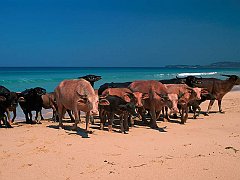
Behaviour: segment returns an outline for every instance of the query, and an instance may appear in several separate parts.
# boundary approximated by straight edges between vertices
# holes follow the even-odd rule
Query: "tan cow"
[[[56,100],[58,108],[59,122],[59,128],[63,128],[62,120],[63,116],[65,113],[67,109],[73,111],[75,118],[75,123],[73,126],[73,130],[77,130],[77,125],[80,119],[80,116],[79,111],[82,111],[86,113],[86,131],[88,131],[89,127],[89,116],[98,114],[98,108],[99,100],[98,95],[96,95],[93,88],[89,82],[83,79],[76,79],[74,80],[65,80],[60,83],[55,89]]]

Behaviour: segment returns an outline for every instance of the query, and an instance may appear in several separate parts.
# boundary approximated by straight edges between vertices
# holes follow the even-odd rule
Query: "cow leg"
[[[120,118],[120,132],[123,133],[124,133],[123,119],[124,117],[123,116],[125,115],[121,114],[119,118]]]
[[[91,132],[93,131],[89,131],[89,124],[90,116],[90,112],[87,112],[86,115],[86,132],[92,133]]]
[[[6,128],[12,128],[12,127],[8,121],[7,117],[4,113],[3,120]]]
[[[220,113],[224,113],[222,110],[221,104],[222,100],[221,98],[219,101],[218,99],[218,103],[219,111]]]
[[[170,121],[169,115],[168,112],[168,108],[169,107],[165,106],[166,119],[168,121]]]
[[[186,123],[186,121],[188,118],[188,107],[185,107],[185,114],[184,119],[184,123]]]
[[[13,117],[11,122],[13,123],[16,117],[16,108],[14,108],[13,111]]]
[[[197,114],[196,116],[196,110],[197,110],[196,106],[192,106],[193,114],[193,119],[196,119]]]
[[[12,123],[10,115],[10,111],[11,110],[7,109],[6,108],[7,118],[10,124]]]
[[[210,100],[206,114],[207,115],[209,114],[210,108],[211,110],[213,103],[214,105],[215,100]]]
[[[104,125],[106,120],[106,114],[104,113],[104,109],[102,108],[101,107],[99,111],[100,125],[100,130],[103,130],[104,129]]]
[[[59,103],[58,108],[58,115],[57,113],[59,120],[59,129],[62,129],[63,127],[63,125],[62,120],[65,112],[65,108],[61,105]]]
[[[143,107],[139,108],[138,107],[138,111],[139,113],[142,118],[143,125],[144,124],[148,124],[147,119],[146,121],[145,111]]]
[[[45,120],[44,119],[42,115],[42,111],[40,111],[40,114],[41,120]]]
[[[79,116],[79,111],[78,110],[74,110],[73,113],[74,113],[75,121],[74,126],[73,124],[72,130],[77,131],[77,124],[78,124],[80,119]],[[87,119],[87,114],[86,117]],[[86,123],[87,123],[87,122],[86,121]]]
[[[112,112],[110,113],[109,114],[108,120],[109,118],[108,124],[108,128],[109,132],[112,132],[112,126],[114,118],[114,113]]]
[[[151,118],[151,128],[155,129],[158,128],[156,121],[156,113],[155,108],[151,108],[150,112]]]
[[[72,115],[71,110],[67,110],[67,112],[71,120],[71,122],[75,122],[75,120],[73,116]],[[76,117],[75,116],[75,118],[76,118]]]
[[[40,122],[41,118],[41,110],[36,110],[36,120],[37,124],[43,124]]]
[[[184,110],[183,106],[180,110],[181,114],[181,124],[184,124],[185,120],[184,122]]]
[[[128,119],[130,116],[130,114],[129,113],[125,113],[124,115],[124,133],[127,133],[125,131],[129,131]]]
[[[127,118],[127,121],[130,127],[133,127],[134,125],[134,119],[131,117],[133,116],[129,114]]]
[[[32,124],[32,120],[29,118],[28,113],[29,115],[28,111],[25,110],[23,111],[25,116],[26,122],[28,124]]]

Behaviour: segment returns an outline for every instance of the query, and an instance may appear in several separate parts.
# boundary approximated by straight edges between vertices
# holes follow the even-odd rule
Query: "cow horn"
[[[109,93],[105,95],[101,95],[100,94],[99,99],[105,99],[109,94]]]
[[[176,78],[176,79],[180,79],[177,75]]]
[[[231,77],[232,75],[221,74],[221,76]]]

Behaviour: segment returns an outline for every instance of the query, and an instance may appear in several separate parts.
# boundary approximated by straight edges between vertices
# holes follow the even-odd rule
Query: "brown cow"
[[[146,119],[143,112],[145,108],[146,109],[150,110],[150,113],[152,117],[151,123],[151,127],[153,128],[157,128],[156,120],[157,116],[156,117],[156,112],[160,112],[165,105],[166,107],[166,105],[170,107],[172,111],[176,111],[177,107],[173,106],[174,105],[171,101],[168,94],[167,89],[163,84],[157,81],[151,80],[147,80],[149,81],[135,81],[129,85],[129,89],[130,89],[134,92],[148,93],[149,94],[149,98],[146,98],[144,104],[144,108],[140,109],[139,110],[140,113],[144,122],[146,123]]]
[[[63,81],[55,88],[56,100],[58,108],[59,122],[59,128],[63,128],[62,120],[63,116],[65,113],[67,109],[73,111],[75,118],[75,123],[73,126],[73,130],[76,130],[80,119],[79,111],[82,111],[86,113],[86,131],[88,131],[89,127],[89,116],[98,114],[98,108],[99,100],[98,95],[96,95],[93,88],[89,82],[83,79],[76,79],[74,80],[65,80]]]
[[[180,108],[181,120],[181,124],[184,124],[186,121],[188,117],[188,103],[193,100],[200,100],[201,98],[201,94],[202,88],[191,88],[185,84],[167,84],[165,85],[167,88],[169,93],[177,94],[179,98],[178,103],[178,104]]]
[[[44,95],[42,95],[43,104],[43,108],[46,109],[52,109],[53,111],[53,116],[52,118],[55,122],[56,120],[56,116],[57,106],[55,98],[55,96],[54,92],[50,92],[52,93],[47,93]],[[40,110],[40,115],[42,120],[44,119],[42,115],[42,113]]]
[[[210,101],[207,111],[207,115],[208,114],[210,110],[216,99],[218,102],[219,112],[222,113],[223,113],[221,105],[222,104],[222,100],[225,94],[226,94],[229,92],[230,92],[234,85],[238,85],[240,83],[240,79],[238,76],[234,75],[221,75],[228,77],[226,80],[222,80],[214,78],[202,78],[200,79],[201,83],[196,85],[198,87],[202,88],[206,88],[208,92],[212,94],[215,98],[215,99],[209,99]]]

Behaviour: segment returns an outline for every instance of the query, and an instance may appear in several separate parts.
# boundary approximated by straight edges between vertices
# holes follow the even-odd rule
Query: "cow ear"
[[[144,93],[142,96],[143,101],[144,100],[149,98],[149,94],[148,93]]]
[[[4,96],[0,96],[0,102],[2,102],[6,101],[6,98]]]
[[[110,102],[106,99],[100,99],[99,104],[99,105],[106,106],[110,105]]]
[[[132,101],[131,100],[128,94],[127,93],[123,95],[125,96],[123,97],[124,101],[128,102]]]

